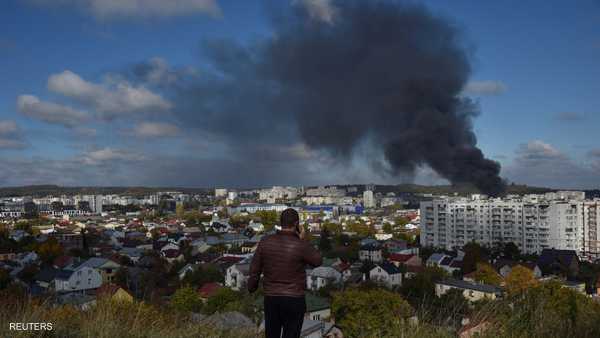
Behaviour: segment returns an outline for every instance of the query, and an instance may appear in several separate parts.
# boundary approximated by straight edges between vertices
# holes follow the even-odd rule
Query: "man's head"
[[[299,216],[296,210],[292,209],[293,208],[288,208],[281,213],[280,220],[280,224],[282,228],[287,229],[293,228],[299,224]]]

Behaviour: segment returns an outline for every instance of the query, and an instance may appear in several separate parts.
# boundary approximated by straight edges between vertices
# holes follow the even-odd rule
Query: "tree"
[[[489,263],[477,263],[477,270],[473,273],[473,277],[475,281],[487,284],[498,286],[502,283],[502,278]]]
[[[184,205],[182,203],[178,203],[176,206],[176,216],[178,219],[182,219],[184,215],[185,209],[184,210]]]
[[[217,290],[213,296],[209,297],[203,310],[204,313],[209,315],[217,312],[221,312],[228,308],[228,304],[238,301],[240,297],[239,293],[228,288],[221,288]]]
[[[174,294],[171,299],[171,303],[172,307],[178,311],[185,312],[199,312],[202,308],[202,301],[199,296],[197,292],[194,288],[188,286],[178,289]]]
[[[462,267],[463,274],[467,274],[472,272],[477,269],[477,263],[485,261],[484,257],[484,253],[480,245],[474,242],[470,242],[463,247],[465,254]]]
[[[42,261],[46,263],[50,263],[56,258],[60,256],[64,253],[64,249],[56,239],[51,237],[44,242],[38,245],[35,250],[38,255]]]
[[[351,337],[375,337],[392,336],[395,329],[402,326],[405,320],[412,315],[413,310],[409,304],[398,294],[382,289],[375,288],[367,290],[362,290],[353,288],[344,291],[335,293],[333,297],[332,308],[332,313],[335,320],[336,324],[340,326],[345,335]]]
[[[278,224],[279,222],[279,217],[277,212],[275,211],[257,211],[254,215],[260,218],[260,222],[264,225],[265,229],[265,231],[269,231],[273,229],[274,225]]]
[[[332,248],[332,246],[329,231],[325,227],[321,232],[318,245],[320,251],[325,253],[329,252]]]
[[[210,264],[205,264],[200,266],[192,272],[187,274],[184,278],[183,282],[189,284],[197,286],[201,286],[206,283],[215,282],[223,283],[224,278],[219,268],[214,265]]]
[[[435,295],[435,283],[447,276],[447,272],[439,267],[426,267],[423,271],[416,274],[414,277],[404,280],[400,290],[402,294],[406,296],[409,300],[414,301],[413,306],[422,300],[426,298],[432,299]]]
[[[383,224],[383,231],[388,234],[391,234],[393,231],[392,225],[391,224],[386,222],[386,223]]]
[[[506,278],[506,288],[509,295],[512,296],[520,294],[530,288],[538,285],[538,281],[535,278],[533,272],[529,269],[520,265],[517,265],[512,268],[510,272]]]
[[[504,246],[502,251],[504,256],[508,259],[515,260],[520,256],[520,251],[516,244],[512,242],[507,242]]]
[[[9,285],[10,281],[10,277],[9,272],[2,268],[0,268],[0,289],[4,289]]]

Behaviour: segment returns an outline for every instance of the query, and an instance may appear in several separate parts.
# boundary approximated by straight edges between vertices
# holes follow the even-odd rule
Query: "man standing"
[[[281,229],[275,234],[264,237],[259,243],[255,252],[250,268],[250,276],[248,282],[248,290],[253,293],[258,288],[261,272],[264,276],[263,285],[265,295],[264,299],[265,331],[267,338],[292,338],[300,337],[301,330],[306,309],[305,297],[306,275],[305,270],[307,265],[314,267],[322,265],[322,258],[318,250],[311,246],[309,242],[304,240],[305,236],[304,228],[300,226],[298,213],[291,207],[282,212],[280,220]]]

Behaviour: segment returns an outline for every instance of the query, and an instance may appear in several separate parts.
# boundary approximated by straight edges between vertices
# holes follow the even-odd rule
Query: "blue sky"
[[[300,143],[282,142],[284,149],[276,150],[296,156],[286,163],[237,156],[236,147],[208,129],[190,128],[172,112],[180,103],[163,90],[165,85],[202,77],[210,66],[200,49],[202,40],[230,39],[249,44],[273,35],[269,12],[313,4],[319,0],[262,1],[182,0],[168,2],[123,0],[119,6],[104,0],[4,0],[0,6],[0,155],[0,186],[51,183],[70,185],[96,185],[247,186],[281,184],[361,183],[370,182],[395,183],[406,179],[375,174],[357,158],[351,166],[326,160],[327,156]],[[502,163],[502,177],[517,183],[565,188],[600,188],[600,141],[597,136],[600,117],[600,1],[435,1],[423,2],[434,14],[446,17],[461,29],[473,50],[471,79],[464,93],[480,102],[481,115],[473,121],[478,144],[486,156]],[[130,70],[140,64],[152,65],[156,78],[146,78],[147,83],[129,78]],[[415,176],[418,183],[440,183],[445,181],[425,167]],[[130,3],[147,3],[143,9],[126,7]],[[320,4],[335,7],[335,0]]]

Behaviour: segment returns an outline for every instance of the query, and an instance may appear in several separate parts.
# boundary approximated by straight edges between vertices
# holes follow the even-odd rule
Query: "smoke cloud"
[[[233,149],[241,154],[251,153],[257,146],[274,143],[289,147],[301,142],[313,150],[326,152],[338,162],[348,161],[363,144],[372,145],[373,151],[381,153],[386,163],[385,170],[394,175],[411,174],[425,164],[453,183],[470,183],[489,195],[502,194],[504,187],[498,163],[486,158],[478,147],[471,120],[479,114],[479,108],[473,101],[461,95],[471,74],[470,52],[459,29],[449,20],[433,15],[423,6],[394,2],[345,0],[329,2],[335,7],[336,17],[332,22],[311,19],[311,13],[301,6],[292,6],[283,14],[273,15],[273,36],[247,45],[228,40],[206,41],[203,49],[210,65],[197,82],[178,87],[175,112],[187,126],[193,126],[222,136]]]

